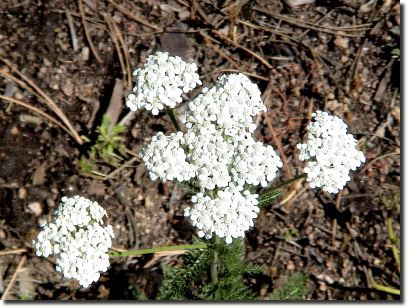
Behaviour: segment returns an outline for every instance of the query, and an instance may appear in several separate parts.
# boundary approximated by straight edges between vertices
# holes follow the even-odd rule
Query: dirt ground
[[[399,195],[400,179],[400,3],[392,0],[267,0],[250,1],[146,0],[55,0],[8,0],[0,2],[0,290],[5,299],[31,299],[84,300],[131,299],[138,293],[149,299],[156,298],[163,275],[160,264],[174,265],[179,262],[179,255],[133,257],[113,259],[111,269],[88,289],[81,288],[76,281],[66,279],[54,270],[54,258],[36,258],[31,242],[39,231],[41,222],[50,218],[61,197],[79,194],[99,202],[110,214],[108,221],[115,228],[115,250],[131,250],[190,243],[196,231],[182,214],[190,202],[183,188],[167,183],[152,182],[143,164],[132,156],[148,143],[151,135],[158,131],[170,132],[175,130],[164,112],[155,117],[145,110],[130,113],[123,102],[132,89],[129,73],[142,65],[148,55],[158,50],[181,56],[184,60],[197,63],[204,86],[210,86],[221,73],[242,72],[258,84],[268,109],[267,117],[257,117],[256,139],[274,146],[287,163],[273,183],[278,184],[302,172],[303,164],[297,158],[296,144],[304,140],[307,124],[312,110],[325,110],[344,119],[367,157],[366,164],[351,174],[352,179],[340,194],[332,195],[309,188],[306,181],[288,192],[293,198],[285,203],[280,199],[262,211],[247,235],[245,260],[249,263],[263,265],[264,273],[244,280],[264,299],[296,272],[310,273],[308,300],[398,300],[400,296],[376,289],[367,277],[370,270],[376,283],[394,289],[400,289],[400,276],[387,226],[388,219],[397,238],[400,234],[400,210],[387,210],[382,201]],[[118,168],[101,163],[94,167],[99,177],[90,177],[81,172],[80,159],[89,155],[91,143],[81,143],[79,136],[86,136],[94,141],[104,113],[125,126],[122,141],[128,150]],[[56,119],[65,130],[38,112],[40,111]],[[202,89],[198,88],[188,95],[193,99]]]

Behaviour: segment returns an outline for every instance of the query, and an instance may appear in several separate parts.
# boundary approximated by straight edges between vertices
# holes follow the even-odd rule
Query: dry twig
[[[113,6],[119,11],[137,22],[149,27],[158,31],[163,32],[163,29],[160,28],[154,25],[149,23],[138,17],[134,15],[127,10],[122,7],[116,3],[112,0],[104,0],[109,3]]]
[[[7,60],[0,56],[0,60],[4,62],[8,66],[24,80],[33,88],[37,91],[38,95],[42,98],[50,109],[55,112],[68,128],[70,130],[73,137],[77,142],[78,144],[82,145],[83,141],[67,117],[64,113],[52,99],[40,88],[30,79],[16,68]],[[10,78],[11,75],[0,69],[0,73],[8,78]]]
[[[27,260],[27,256],[25,255],[24,254],[16,270],[13,275],[11,280],[3,294],[1,298],[1,300],[6,300],[9,293],[17,278],[18,272],[19,272],[26,261]]]
[[[99,63],[103,63],[103,62],[98,53],[92,41],[92,39],[90,35],[90,32],[88,28],[88,25],[85,19],[85,15],[83,9],[83,5],[82,1],[84,0],[79,0],[79,8],[81,16],[85,34],[90,47],[95,57]]]
[[[234,46],[243,50],[252,56],[257,59],[269,69],[272,69],[272,66],[264,59],[263,58],[247,48],[239,44],[228,38],[216,30],[212,30],[212,32],[216,34],[221,38]]]
[[[69,28],[71,36],[72,43],[74,51],[76,51],[78,50],[77,39],[75,28],[73,22],[72,17],[68,10],[65,10],[65,12]]]
[[[1,95],[0,94],[0,99],[6,100],[13,103],[17,104],[33,111],[43,116],[59,126],[60,127],[73,137],[72,132],[68,129],[60,122],[46,113],[37,108],[19,100],[8,97]]]

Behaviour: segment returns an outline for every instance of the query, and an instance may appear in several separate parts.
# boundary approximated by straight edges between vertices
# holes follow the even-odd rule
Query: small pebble
[[[72,96],[74,92],[74,86],[71,84],[63,84],[61,87],[61,89],[66,96]]]
[[[28,207],[37,217],[40,216],[43,212],[43,210],[42,205],[38,202],[33,202],[29,204],[28,203]]]
[[[18,191],[18,198],[21,199],[25,199],[27,196],[27,189],[23,187],[20,187]]]
[[[11,132],[11,135],[15,136],[19,134],[19,130],[17,126],[14,125],[11,129],[10,134]]]
[[[340,36],[336,38],[333,43],[334,43],[334,45],[342,49],[348,49],[349,47],[349,39]],[[341,35],[340,31],[339,34],[340,35]]]
[[[90,60],[89,59],[90,50],[89,47],[83,47],[81,51],[81,54],[82,60],[86,61]]]

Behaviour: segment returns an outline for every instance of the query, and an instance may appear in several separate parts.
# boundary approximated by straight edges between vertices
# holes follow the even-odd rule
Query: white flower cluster
[[[245,75],[241,74],[220,75],[216,85],[210,89],[204,88],[202,93],[189,104],[189,110],[186,114],[185,122],[188,129],[195,125],[198,128],[209,122],[214,122],[219,130],[227,136],[239,136],[243,134],[238,130],[243,129],[251,133],[257,128],[253,121],[252,117],[258,114],[262,111],[266,111],[266,106],[262,103],[261,94],[256,84],[252,83]]]
[[[257,197],[259,195],[252,194],[247,190],[241,191],[235,187],[229,187],[224,190],[217,191],[217,197],[213,199],[200,193],[192,197],[192,202],[197,204],[193,209],[185,208],[185,215],[190,217],[193,221],[193,225],[199,228],[198,236],[208,239],[212,238],[212,232],[216,233],[221,238],[225,238],[227,244],[232,243],[232,238],[244,237],[246,230],[253,226],[253,219],[257,217],[259,210]]]
[[[112,245],[111,238],[114,238],[113,230],[111,225],[103,226],[103,217],[108,216],[106,211],[97,203],[80,196],[75,196],[72,198],[63,197],[60,204],[55,212],[55,217],[52,222],[42,224],[43,230],[37,235],[37,240],[32,240],[36,250],[36,255],[46,257],[53,254],[58,255],[56,263],[56,270],[62,273],[67,278],[76,278],[83,287],[87,287],[93,282],[98,280],[100,276],[99,272],[103,272],[107,270],[110,264],[107,252]]]
[[[152,137],[151,142],[147,147],[143,149],[140,155],[142,157],[153,181],[160,177],[161,182],[170,181],[176,179],[180,182],[187,181],[194,177],[196,173],[194,168],[186,160],[186,155],[181,145],[185,143],[182,132],[173,133],[168,136],[164,135],[161,131]]]
[[[202,85],[197,72],[197,65],[194,63],[187,63],[177,56],[175,57],[169,56],[167,52],[158,52],[149,56],[143,68],[136,69],[133,73],[136,78],[136,85],[133,90],[134,92],[129,95],[126,103],[129,108],[133,111],[143,108],[151,110],[153,115],[156,115],[166,106],[174,108],[176,104],[182,102],[182,94],[190,91],[198,85]]]
[[[297,147],[300,151],[299,159],[302,161],[309,160],[303,171],[307,174],[307,180],[310,184],[311,188],[322,187],[326,191],[330,193],[338,193],[346,184],[350,179],[349,174],[350,170],[356,170],[365,160],[364,153],[356,149],[357,140],[352,135],[347,133],[347,126],[341,119],[336,116],[332,116],[325,112],[319,110],[312,114],[314,121],[309,124],[307,128],[309,130],[307,142],[298,144]]]
[[[257,126],[253,123],[253,116],[266,109],[261,99],[261,94],[257,86],[242,74],[221,75],[216,85],[209,89],[205,88],[201,94],[188,104],[188,109],[183,120],[187,128],[187,133],[179,132],[166,137],[161,132],[152,137],[152,141],[140,154],[148,169],[152,180],[159,178],[163,181],[176,179],[180,182],[192,180],[200,192],[192,199],[196,204],[194,209],[187,208],[184,216],[190,216],[195,226],[200,229],[199,236],[209,239],[213,233],[224,239],[229,243],[236,237],[244,237],[244,231],[248,230],[253,224],[252,219],[256,218],[259,209],[256,205],[258,196],[251,193],[245,189],[246,185],[259,185],[266,187],[268,182],[273,180],[279,168],[283,165],[271,145],[266,147],[260,142],[256,142],[251,135]],[[210,197],[215,191],[218,197]]]

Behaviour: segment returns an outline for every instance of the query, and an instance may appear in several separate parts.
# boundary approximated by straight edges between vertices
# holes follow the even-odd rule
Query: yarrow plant
[[[253,117],[266,110],[258,87],[242,74],[220,75],[216,84],[210,88],[204,88],[201,93],[187,105],[187,110],[182,119],[187,131],[182,132],[176,122],[175,126],[179,131],[167,136],[160,132],[153,136],[151,143],[144,148],[140,154],[146,165],[152,180],[187,182],[199,193],[191,197],[195,208],[185,208],[185,216],[190,216],[194,226],[199,228],[198,236],[210,239],[213,233],[231,243],[233,238],[244,237],[244,232],[253,226],[253,219],[257,217],[258,195],[250,191],[258,186],[265,187],[272,181],[283,164],[272,146],[265,146],[253,139],[252,134],[256,128]],[[365,160],[363,153],[355,149],[356,141],[347,131],[347,126],[340,118],[328,115],[326,112],[318,111],[312,115],[316,119],[309,126],[308,142],[296,145],[300,151],[299,160],[309,160],[304,170],[311,188],[322,187],[326,192],[337,193],[350,180],[349,171],[354,170]],[[143,75],[149,75],[151,79],[137,78],[134,93],[129,95],[128,105],[137,98],[140,106],[151,104],[144,89],[155,89],[164,83],[169,83],[167,75],[160,73],[170,65],[172,69],[179,64],[183,71],[189,64],[171,59],[166,53],[159,52],[150,56],[143,70]],[[194,85],[202,84],[195,76],[184,83],[181,79],[177,79],[178,87],[191,90]],[[162,109],[163,105],[173,108],[177,100],[171,106],[156,96],[160,102],[158,106]],[[158,62],[167,61],[162,70],[157,69]],[[149,107],[147,109],[156,115],[158,111]],[[139,76],[142,69],[137,69],[134,74]],[[173,115],[172,122],[176,121]],[[195,80],[192,85],[191,79]]]
[[[246,231],[253,227],[261,207],[269,204],[280,195],[282,188],[305,177],[311,188],[320,188],[330,193],[338,193],[350,179],[350,170],[356,170],[365,160],[364,154],[356,149],[357,141],[352,135],[347,133],[347,125],[339,118],[319,110],[312,114],[314,120],[308,126],[307,142],[297,144],[300,161],[307,161],[304,173],[274,187],[268,187],[276,177],[283,164],[273,147],[255,140],[252,135],[256,128],[253,117],[267,110],[262,101],[259,87],[243,74],[225,74],[219,77],[215,86],[202,88],[202,93],[189,102],[181,120],[184,125],[182,130],[173,112],[174,108],[183,101],[182,95],[201,85],[196,64],[184,62],[180,57],[171,57],[165,52],[157,52],[149,56],[143,67],[134,71],[135,85],[125,104],[132,110],[145,109],[156,115],[163,110],[167,112],[177,131],[167,135],[162,132],[156,133],[140,153],[152,180],[169,181],[186,188],[191,194],[191,205],[184,209],[184,213],[198,229],[196,245],[171,246],[175,249],[207,248],[199,251],[188,251],[184,268],[176,267],[171,271],[164,270],[166,279],[161,288],[161,299],[189,299],[193,295],[194,299],[225,299],[226,293],[230,299],[251,299],[248,287],[238,283],[244,273],[256,273],[260,270],[248,267],[242,262],[243,240]],[[34,243],[38,256],[57,255],[57,270],[63,273],[65,277],[78,279],[81,285],[86,286],[98,279],[101,271],[105,271],[109,265],[108,258],[161,251],[167,247],[120,253],[108,252],[113,236],[112,226],[103,227],[102,218],[108,214],[96,203],[82,197],[69,198],[64,196],[52,223],[44,224]],[[295,294],[292,289],[301,290],[297,284],[301,279],[302,289],[307,283],[298,276],[284,294]],[[203,285],[202,276],[209,274],[211,281]],[[201,286],[202,295],[190,289],[194,286]],[[264,191],[259,193],[261,187]]]
[[[47,257],[50,255],[57,255],[56,265],[56,270],[62,273],[67,278],[72,278],[77,279],[82,286],[86,287],[93,282],[98,280],[100,276],[100,272],[105,272],[108,268],[110,264],[107,252],[112,244],[111,238],[114,238],[113,230],[111,225],[103,226],[103,218],[107,217],[107,213],[97,202],[93,202],[83,197],[75,196],[72,198],[63,197],[60,204],[55,212],[55,216],[52,222],[42,224],[43,230],[38,234],[37,239],[32,241],[36,251],[37,256]]]
[[[253,123],[253,116],[266,109],[262,102],[260,90],[243,74],[221,75],[216,85],[209,89],[204,87],[203,92],[189,104],[183,120],[187,129],[186,133],[179,131],[166,137],[161,131],[152,137],[152,141],[140,154],[146,164],[152,180],[159,178],[163,181],[176,179],[180,182],[191,181],[198,194],[193,196],[194,210],[189,207],[185,209],[185,216],[190,216],[193,221],[193,225],[199,228],[198,237],[212,238],[213,233],[231,243],[233,238],[244,237],[247,230],[254,225],[252,220],[257,217],[259,210],[257,206],[257,195],[250,192],[247,188],[252,185],[266,187],[268,182],[273,180],[282,163],[272,146],[264,146],[261,142],[257,142],[250,136],[257,126]]]

